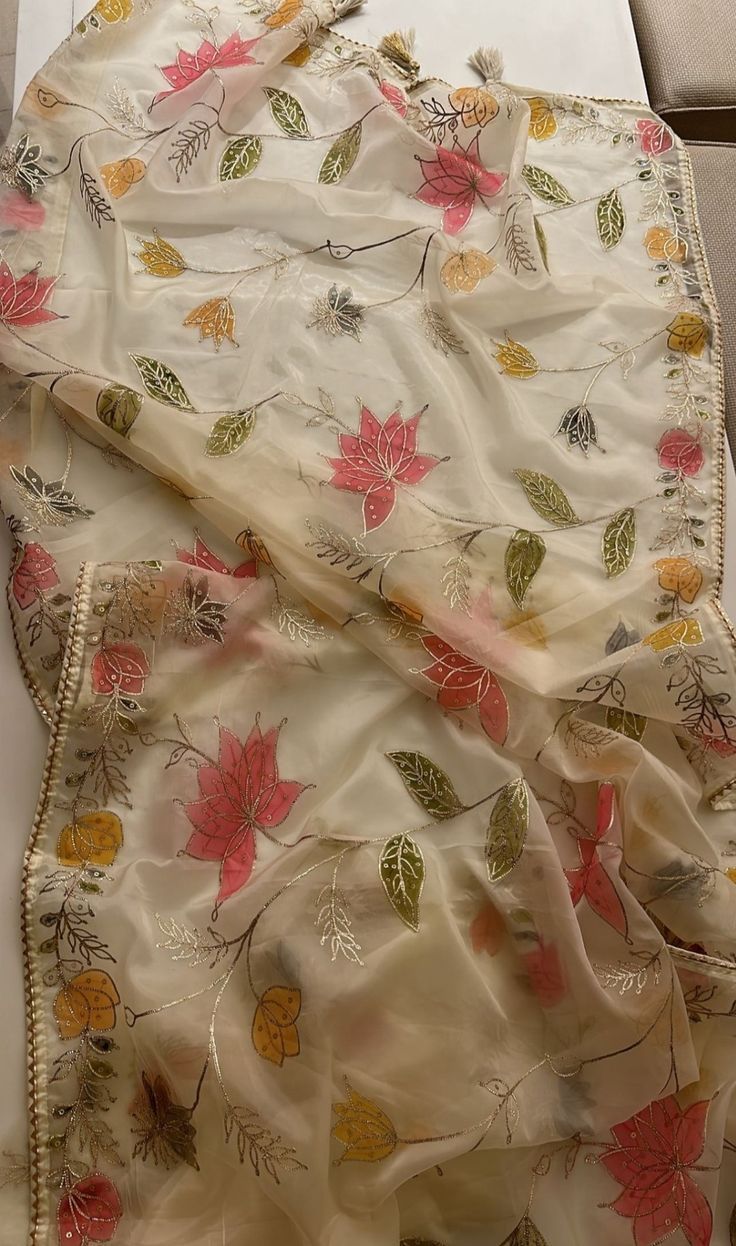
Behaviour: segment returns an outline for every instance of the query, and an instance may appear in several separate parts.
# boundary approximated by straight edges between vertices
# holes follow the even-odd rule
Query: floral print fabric
[[[0,163],[0,347],[4,364],[0,496],[17,547],[8,594],[20,658],[35,701],[51,725],[51,746],[22,886],[29,1048],[29,1146],[8,1134],[0,1193],[6,1223],[36,1246],[201,1246],[226,1240],[236,1246],[548,1246],[598,1237],[612,1246],[728,1243],[736,1149],[732,1048],[736,1027],[736,639],[720,605],[723,425],[718,328],[685,157],[668,128],[639,106],[551,96],[491,81],[458,87],[421,81],[410,47],[396,34],[374,51],[326,29],[345,5],[227,0],[215,8],[182,0],[103,0],[30,86]]]

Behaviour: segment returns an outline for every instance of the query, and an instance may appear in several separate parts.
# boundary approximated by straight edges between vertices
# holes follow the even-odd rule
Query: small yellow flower
[[[461,251],[452,255],[443,264],[440,275],[445,286],[453,293],[469,293],[475,290],[481,280],[490,275],[496,269],[496,264],[493,259],[480,250],[473,249]]]
[[[77,867],[89,864],[102,867],[111,866],[123,841],[122,823],[117,815],[104,809],[93,813],[85,814],[63,828],[59,835],[57,846],[57,858],[60,865],[67,867]]]
[[[187,268],[186,261],[178,250],[159,235],[154,227],[154,237],[152,241],[139,237],[138,241],[142,244],[142,250],[135,254],[150,274],[162,278],[174,278],[180,276]]]
[[[659,587],[677,594],[681,599],[690,604],[694,601],[703,584],[703,575],[701,570],[689,559],[685,557],[671,557],[658,560],[654,565],[658,573]]]
[[[306,42],[299,46],[284,59],[282,63],[297,67],[302,67],[309,61],[312,55],[312,47]]]
[[[138,158],[128,158],[101,165],[99,171],[109,194],[114,198],[119,198],[126,194],[131,187],[142,180],[146,172],[146,164]]]
[[[303,7],[303,0],[283,0],[278,6],[268,17],[264,19],[264,24],[271,29],[276,29],[287,25],[295,19],[300,13]]]
[[[540,370],[538,362],[529,350],[506,334],[506,343],[495,342],[496,350],[495,357],[500,366],[503,373],[521,379],[528,379],[537,375]]]
[[[686,619],[676,620],[658,629],[644,638],[644,643],[648,645],[656,652],[662,652],[680,645],[694,645],[701,644],[704,639],[701,626],[698,619]]]
[[[666,260],[673,263],[682,263],[687,257],[687,245],[684,240],[679,238],[666,226],[652,226],[645,234],[643,244],[649,257],[655,260]]]
[[[554,112],[547,100],[542,97],[533,97],[526,100],[530,109],[529,129],[528,130],[529,136],[538,141],[542,141],[552,138],[557,132],[558,127]]]
[[[485,88],[467,87],[453,91],[449,97],[449,103],[460,114],[463,125],[467,128],[477,126],[484,127],[497,115],[499,108],[497,100]]]
[[[234,345],[238,345],[233,336],[235,321],[234,310],[230,301],[226,296],[219,296],[211,299],[195,308],[188,314],[183,322],[184,326],[197,326],[200,330],[200,341],[210,338],[214,340],[215,348],[218,352],[225,338],[231,341]]]
[[[726,876],[734,883],[736,883],[736,868],[732,867],[725,871]]]
[[[133,12],[133,0],[99,0],[92,12],[109,24],[116,23],[122,21],[127,21]]]
[[[667,326],[668,332],[667,346],[671,350],[678,351],[697,358],[701,356],[709,338],[709,327],[702,317],[692,313],[682,312],[677,314],[671,323]]]
[[[333,1104],[333,1111],[339,1119],[332,1127],[332,1135],[346,1147],[337,1163],[349,1161],[376,1162],[386,1158],[392,1154],[398,1143],[398,1138],[391,1120],[376,1104],[355,1092],[346,1079],[347,1102]]]

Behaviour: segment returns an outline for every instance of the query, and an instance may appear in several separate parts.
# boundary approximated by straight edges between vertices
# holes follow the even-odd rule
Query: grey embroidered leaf
[[[307,543],[307,548],[314,548],[317,558],[327,560],[331,566],[344,566],[347,571],[354,571],[370,558],[366,547],[358,538],[328,529],[325,525],[306,520],[307,527],[313,539]]]
[[[361,948],[353,933],[351,919],[346,898],[337,885],[337,866],[330,881],[320,892],[317,901],[317,914],[316,923],[321,933],[320,946],[329,945],[332,963],[341,956],[355,964],[364,965],[359,955]]]
[[[356,341],[360,341],[364,309],[361,305],[353,302],[353,290],[347,286],[340,289],[334,283],[325,296],[319,296],[314,302],[312,312],[313,318],[306,327],[317,327],[334,336],[345,334],[353,337]]]
[[[290,137],[302,139],[311,137],[307,120],[302,106],[294,96],[285,91],[265,86],[264,91],[267,96],[272,117],[281,130]]]
[[[219,168],[219,181],[226,181],[240,179],[252,173],[257,166],[262,156],[262,140],[257,136],[250,136],[246,135],[237,138],[228,144],[220,159]]]
[[[425,877],[425,867],[423,855],[419,846],[409,834],[400,834],[391,838],[384,846],[379,861],[379,873],[386,894],[395,912],[410,929],[419,931],[419,904]]]
[[[602,748],[612,742],[615,738],[613,733],[588,721],[580,719],[570,719],[566,725],[565,736],[565,743],[570,746],[578,756],[589,757],[598,757]]]
[[[257,1111],[247,1106],[229,1106],[224,1121],[226,1142],[235,1137],[240,1162],[244,1163],[247,1157],[257,1177],[264,1171],[279,1185],[279,1169],[283,1168],[287,1172],[305,1170],[306,1166],[296,1158],[294,1148],[283,1143],[279,1135],[274,1135],[263,1122]]]
[[[515,867],[522,853],[529,825],[529,802],[528,789],[523,778],[509,782],[502,788],[491,812],[485,854],[489,880],[494,883],[503,879]]]
[[[406,751],[399,751],[386,754],[396,767],[408,791],[420,806],[432,817],[438,820],[454,817],[465,809],[448,776],[437,764],[420,752]]]
[[[232,454],[240,448],[250,436],[256,425],[256,410],[252,408],[245,411],[224,416],[217,420],[213,426],[206,443],[205,454],[210,457],[222,457]]]
[[[186,961],[192,968],[207,963],[210,968],[214,968],[221,958],[227,954],[228,948],[227,939],[212,927],[207,927],[205,932],[201,932],[197,927],[189,928],[173,918],[165,919],[156,913],[157,923],[165,941],[156,945],[160,948],[170,951],[174,961]]]
[[[560,527],[565,527],[578,524],[580,521],[562,488],[550,477],[543,473],[525,469],[516,469],[515,473],[525,491],[528,502],[540,517]]]
[[[618,189],[615,188],[599,199],[596,210],[596,218],[598,233],[601,245],[605,251],[612,250],[621,240],[625,228],[626,220],[623,204]]]
[[[127,436],[141,410],[143,399],[141,395],[125,386],[120,384],[113,383],[101,390],[98,396],[96,406],[96,413],[101,422],[114,431],[122,436]]]
[[[614,516],[606,526],[602,540],[602,557],[608,578],[617,577],[627,570],[633,558],[636,546],[636,522],[635,513],[632,508],[625,508]]]
[[[637,742],[641,740],[647,725],[647,717],[617,707],[611,706],[607,708],[606,719],[606,725],[609,730],[618,732]]]
[[[505,572],[507,588],[514,604],[522,610],[529,587],[540,568],[546,554],[546,546],[544,541],[538,534],[520,528],[514,534],[508,544],[505,555]]]
[[[173,166],[177,183],[187,174],[200,153],[208,148],[212,131],[212,123],[199,119],[195,119],[179,131],[172,145],[173,150],[168,159]]]
[[[227,607],[226,603],[213,599],[210,595],[208,579],[204,575],[195,580],[193,574],[187,574],[181,588],[170,593],[167,599],[164,614],[165,629],[178,637],[186,644],[201,644],[208,640],[223,645]]]
[[[605,654],[609,656],[639,642],[641,638],[640,634],[636,630],[628,630],[621,619],[607,641],[605,647]]]
[[[528,1215],[526,1214],[510,1235],[504,1241],[500,1246],[547,1246],[547,1241]]]
[[[119,126],[131,132],[142,133],[151,133],[142,113],[136,109],[128,92],[119,79],[115,78],[111,89],[107,92],[106,101],[108,111],[112,119],[117,122]]]
[[[131,358],[139,372],[144,387],[149,396],[162,403],[186,411],[194,411],[194,407],[177,375],[161,361],[141,355],[131,354]]]
[[[308,647],[312,641],[324,638],[325,630],[319,623],[304,611],[292,603],[277,600],[274,604],[272,613],[280,632],[285,633],[291,641],[299,641]]]
[[[549,172],[535,165],[527,164],[522,167],[522,176],[532,192],[536,197],[547,203],[559,205],[568,205],[575,202],[567,189]]]
[[[661,962],[658,954],[651,960],[647,961],[640,965],[628,965],[622,962],[616,965],[600,966],[594,966],[596,974],[600,977],[605,988],[616,988],[621,996],[632,990],[638,995],[650,985],[650,976],[654,986],[659,984],[661,969]]]
[[[520,269],[531,272],[537,271],[533,256],[532,250],[524,229],[518,218],[522,204],[516,201],[508,210],[505,220],[504,243],[507,262],[512,273],[517,274]]]
[[[582,404],[576,407],[568,409],[563,416],[554,435],[564,434],[570,449],[579,446],[583,452],[587,456],[591,444],[598,446],[597,429],[595,421],[588,407]]]
[[[29,135],[25,133],[13,146],[0,152],[0,181],[16,188],[32,196],[42,187],[51,173],[38,163],[41,155],[41,145],[31,143]]]
[[[469,354],[461,337],[455,333],[448,323],[443,313],[436,308],[429,304],[424,304],[421,310],[421,316],[424,326],[426,335],[432,346],[442,351],[446,357],[451,353],[462,354]]]
[[[323,184],[335,184],[341,181],[353,167],[359,153],[362,136],[362,126],[359,121],[337,137],[324,158],[318,174],[318,181]]]
[[[103,221],[108,223],[114,221],[114,214],[111,207],[101,192],[94,177],[82,169],[80,173],[79,187],[82,200],[89,215],[96,225],[101,229]]]

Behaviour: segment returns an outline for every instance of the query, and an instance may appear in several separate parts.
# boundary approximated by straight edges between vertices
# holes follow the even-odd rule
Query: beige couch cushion
[[[736,0],[630,0],[631,7],[651,103],[654,110],[666,116],[673,128],[687,138],[700,138],[718,141],[736,140]]]
[[[736,178],[736,144],[689,143],[688,150],[692,161],[699,212],[708,260],[722,319],[724,369],[726,388],[726,423],[732,452],[736,460],[736,216],[730,209]]]

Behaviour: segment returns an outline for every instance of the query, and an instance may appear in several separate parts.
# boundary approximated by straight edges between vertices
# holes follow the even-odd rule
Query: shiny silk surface
[[[0,163],[1,498],[17,547],[8,593],[21,664],[52,738],[22,889],[29,1051],[29,1138],[3,1137],[3,1240],[43,1246],[560,1246],[565,1243],[726,1245],[734,1196],[736,984],[736,676],[734,631],[721,610],[723,424],[719,332],[685,154],[670,131],[640,105],[551,96],[490,80],[459,88],[422,80],[408,44],[392,35],[375,51],[327,30],[345,4],[102,0],[29,87]]]

